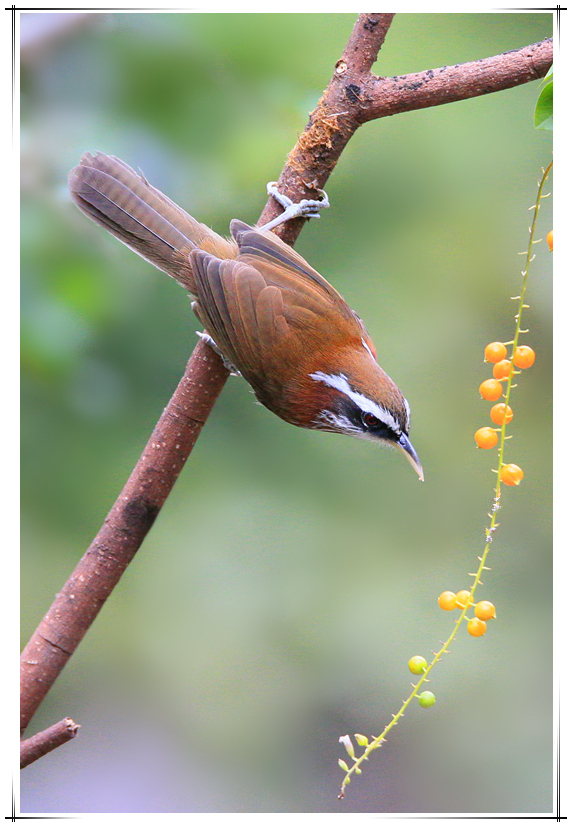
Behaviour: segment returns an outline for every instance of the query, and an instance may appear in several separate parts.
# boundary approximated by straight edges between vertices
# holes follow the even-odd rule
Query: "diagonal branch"
[[[220,359],[208,345],[199,340],[176,391],[161,416],[133,472],[106,518],[102,527],[39,625],[21,655],[21,728],[23,732],[49,689],[79,644],[143,541],[178,477],[229,374]]]
[[[161,417],[135,469],[97,535],[26,646],[21,659],[21,727],[23,731],[140,546],[172,488],[229,374],[214,351],[200,340],[192,354],[181,382]],[[552,44],[550,40],[485,60],[394,78],[377,78],[370,71],[393,19],[393,14],[360,14],[329,84],[286,163],[279,180],[279,189],[293,200],[316,196],[316,189],[322,189],[350,138],[361,124],[380,117],[484,94],[524,83],[544,75],[552,62]],[[276,229],[283,239],[293,245],[305,221],[298,218]],[[273,198],[265,207],[259,223],[265,223],[281,212]]]

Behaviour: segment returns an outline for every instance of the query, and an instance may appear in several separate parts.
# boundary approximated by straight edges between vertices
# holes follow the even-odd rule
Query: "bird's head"
[[[384,445],[394,446],[402,452],[421,480],[425,479],[421,463],[409,438],[410,420],[410,410],[407,401],[395,384],[377,363],[367,347],[359,353],[354,347],[337,353],[335,361],[308,374],[308,378],[313,383],[310,387],[314,411],[310,425],[305,426],[321,430],[350,435]]]

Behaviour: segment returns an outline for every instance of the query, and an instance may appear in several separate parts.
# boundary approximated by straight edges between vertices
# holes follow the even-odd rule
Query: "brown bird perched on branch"
[[[208,340],[229,366],[248,380],[259,402],[286,421],[301,427],[352,435],[399,448],[422,480],[424,471],[409,438],[410,416],[408,402],[376,361],[376,350],[362,322],[333,287],[297,253],[268,229],[296,214],[314,214],[321,202],[302,202],[302,208],[291,204],[278,219],[258,229],[235,219],[230,223],[231,238],[226,240],[190,216],[123,162],[112,156],[86,153],[69,175],[69,186],[74,201],[83,212],[144,258],[177,280],[193,297],[193,309],[206,330]],[[284,207],[289,200],[269,188]]]

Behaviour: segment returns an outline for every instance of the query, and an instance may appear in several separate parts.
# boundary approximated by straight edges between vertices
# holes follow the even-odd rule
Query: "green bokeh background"
[[[79,738],[23,772],[22,812],[543,812],[552,810],[551,525],[551,257],[544,242],[536,247],[525,322],[538,361],[518,382],[507,458],[526,469],[521,488],[507,490],[482,597],[495,601],[499,617],[480,640],[462,633],[431,681],[438,703],[430,711],[414,707],[338,803],[340,734],[378,734],[409,691],[408,657],[434,650],[450,631],[452,619],[436,607],[440,591],[466,587],[482,547],[491,503],[495,454],[476,451],[472,433],[489,420],[476,388],[490,374],[481,353],[489,340],[510,340],[529,221],[540,171],[551,159],[551,135],[532,128],[539,81],[505,92],[372,122],[355,135],[327,185],[332,207],[303,231],[296,248],[337,287],[368,326],[383,366],[405,392],[413,411],[412,438],[426,471],[423,486],[400,455],[355,440],[294,429],[257,405],[243,380],[229,380],[171,496],[138,555],[33,721],[30,734],[68,715],[83,725]],[[116,14],[23,16],[22,116],[22,503],[22,636],[24,644],[111,507],[181,374],[199,329],[182,289],[83,218],[67,196],[66,174],[86,149],[117,154],[202,221],[225,233],[232,216],[255,222],[265,201],[265,183],[275,178],[329,78],[355,21],[354,14]],[[552,34],[551,14],[397,14],[374,70],[393,75],[468,61],[520,47]],[[548,199],[540,216],[539,237],[552,227]],[[71,23],[48,38],[50,23]]]

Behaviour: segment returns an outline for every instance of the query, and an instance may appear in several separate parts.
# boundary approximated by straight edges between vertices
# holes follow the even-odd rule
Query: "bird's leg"
[[[233,364],[226,359],[211,336],[205,331],[202,332],[196,331],[197,336],[206,344],[211,347],[214,351],[221,359],[226,369],[234,376],[240,376],[241,374]]]
[[[269,230],[293,218],[300,217],[319,217],[319,210],[330,206],[328,197],[325,191],[319,190],[320,196],[320,200],[314,200],[304,199],[297,203],[292,202],[290,198],[280,193],[276,186],[276,182],[269,182],[267,185],[267,193],[275,198],[276,201],[284,208],[284,212],[269,222],[258,229],[263,230]]]

